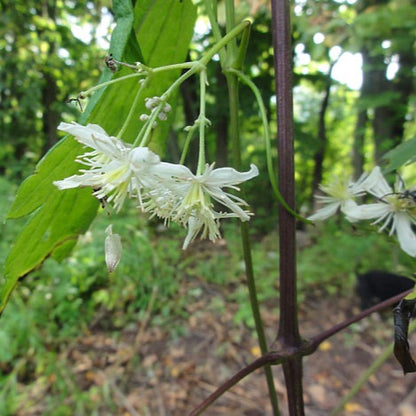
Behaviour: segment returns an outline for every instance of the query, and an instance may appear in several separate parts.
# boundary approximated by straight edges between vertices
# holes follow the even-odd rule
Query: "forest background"
[[[416,137],[414,82],[416,23],[415,3],[410,1],[300,1],[293,4],[293,38],[297,209],[304,214],[312,213],[319,183],[329,180],[333,175],[357,177],[377,164],[383,165],[382,155],[400,143]],[[187,253],[180,252],[181,229],[165,230],[159,223],[140,218],[132,205],[130,212],[111,221],[119,226],[125,246],[138,248],[135,252],[127,250],[116,276],[109,278],[100,255],[107,221],[105,211],[98,216],[91,230],[81,238],[71,257],[61,262],[51,259],[19,285],[3,315],[0,330],[1,414],[13,414],[39,379],[49,383],[53,375],[70,372],[65,365],[51,359],[81,334],[100,316],[110,316],[108,325],[115,331],[144,317],[151,305],[152,323],[174,327],[175,317],[184,314],[184,306],[199,296],[196,288],[182,294],[181,278],[196,279],[216,284],[237,284],[243,278],[234,224],[224,226],[225,241],[210,254],[199,243]],[[113,27],[112,2],[46,1],[4,1],[0,2],[0,104],[1,136],[0,159],[1,219],[5,218],[18,185],[33,171],[37,162],[59,139],[56,128],[61,120],[70,121],[78,118],[80,109],[70,98],[96,84],[105,67],[106,44],[97,28],[104,19],[108,38]],[[375,268],[406,274],[414,272],[414,264],[388,237],[356,230],[339,220],[313,228],[299,226],[299,261],[298,268],[300,301],[313,290],[336,297],[352,295],[356,273]],[[251,230],[255,245],[257,274],[263,276],[259,285],[259,299],[266,302],[276,287],[275,269],[279,259],[272,252],[276,244],[275,218],[277,214],[277,204],[271,193],[255,183],[267,183],[261,122],[256,105],[245,86],[241,86],[241,128],[246,158],[257,165],[262,173],[257,182],[244,186],[255,217]],[[276,130],[273,67],[270,26],[270,11],[266,1],[236,1],[236,11],[242,18],[250,14],[254,19],[245,67],[261,91],[273,134]],[[209,157],[219,167],[228,164],[227,115],[223,94],[225,80],[218,66],[208,66],[210,100],[207,111],[215,129],[208,129]],[[197,116],[198,87],[191,79],[181,87],[175,117],[190,124]],[[354,54],[362,60],[362,83],[353,89],[334,75],[338,64]],[[245,290],[230,292],[229,300],[239,304],[234,321],[252,328],[253,324]],[[3,264],[10,245],[23,223],[15,220],[2,226],[0,258]],[[77,387],[69,383],[55,383],[44,409],[55,409],[63,396]],[[202,17],[191,46],[190,58],[212,40]],[[178,160],[181,133],[173,123],[164,159]],[[71,405],[91,409],[95,392],[76,391]],[[413,184],[415,172],[409,169],[402,172],[408,184]],[[142,275],[138,281],[135,269],[138,257]],[[175,329],[178,333],[186,330],[178,325]]]

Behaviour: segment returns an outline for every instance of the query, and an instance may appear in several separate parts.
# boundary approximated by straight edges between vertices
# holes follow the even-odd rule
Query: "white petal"
[[[83,126],[75,122],[67,123],[61,122],[58,126],[58,130],[65,132],[72,135],[77,138],[77,140],[85,145],[90,147],[94,147],[92,139],[92,136],[104,140],[108,138],[108,135],[103,128],[98,125],[94,124],[88,124],[87,126]]]
[[[326,219],[335,214],[340,206],[340,202],[333,202],[319,209],[312,215],[307,218],[308,220],[313,221],[321,221]]]
[[[390,213],[391,213],[391,208],[389,204],[383,203],[375,203],[373,204],[367,204],[351,206],[347,209],[343,210],[347,217],[355,221],[381,218]]]
[[[370,193],[379,198],[382,198],[387,195],[393,193],[393,191],[381,172],[380,168],[377,165],[372,171],[366,180],[362,185],[365,190]]]
[[[245,172],[239,172],[233,168],[227,167],[215,169],[208,173],[205,183],[210,185],[221,186],[221,187],[235,185],[247,180],[251,179],[259,174],[258,168],[252,163],[249,171]]]
[[[407,214],[403,213],[398,213],[395,217],[395,228],[398,240],[401,248],[404,251],[412,257],[416,257],[416,237],[411,227],[411,223],[409,218]]]
[[[60,123],[58,129],[73,135],[76,140],[84,145],[94,149],[101,154],[111,158],[124,158],[125,154],[131,149],[131,145],[127,144],[113,136],[109,136],[99,125],[89,124],[86,127],[74,122],[72,123]],[[82,157],[90,156],[95,153],[83,155]]]
[[[162,162],[156,166],[152,167],[152,173],[161,178],[168,179],[172,178],[187,181],[196,177],[190,170],[190,169],[183,165],[164,162]]]
[[[56,181],[53,182],[54,185],[58,187],[59,190],[69,189],[86,186],[91,186],[87,179],[89,178],[90,180],[90,175],[74,175],[69,177],[62,180]]]
[[[233,195],[227,193],[218,188],[209,187],[207,190],[210,196],[218,202],[225,206],[232,211],[236,215],[232,215],[239,217],[241,221],[249,221],[250,217],[247,212],[242,209],[239,205],[248,205],[246,201]],[[232,199],[236,200],[238,202],[234,202]]]
[[[152,152],[149,148],[145,147],[136,147],[131,150],[130,155],[130,160],[134,168],[141,168],[144,163],[148,165],[160,163],[160,159],[158,155]]]

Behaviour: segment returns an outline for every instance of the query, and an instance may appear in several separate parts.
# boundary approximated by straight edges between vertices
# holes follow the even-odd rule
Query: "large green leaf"
[[[51,255],[61,258],[68,254],[80,234],[85,232],[96,215],[98,203],[89,189],[60,191],[52,184],[54,180],[62,179],[77,172],[80,165],[73,161],[77,155],[83,152],[82,146],[71,137],[65,137],[45,155],[36,168],[36,172],[22,183],[7,218],[14,219],[30,215],[26,224],[17,238],[6,260],[4,273],[5,281],[0,293],[0,313],[2,312],[12,291],[20,278],[41,265],[44,260]],[[121,59],[129,62],[142,61],[147,65],[152,67],[181,62],[186,58],[196,16],[196,10],[191,1],[165,0],[151,0],[137,1],[134,8],[129,0],[114,0],[113,7],[117,22],[111,41],[110,51],[116,59]],[[114,134],[119,130],[138,91],[139,86],[136,77],[110,86],[97,92],[90,100],[85,112],[79,121],[99,124],[110,134]],[[175,71],[159,75],[153,79],[152,86],[144,92],[143,97],[162,94],[179,74]],[[122,139],[130,142],[134,140],[140,127],[137,115],[132,119]],[[157,135],[159,147],[168,130],[164,126]],[[107,69],[100,81],[109,80],[113,75]],[[122,69],[113,76],[121,77],[127,73],[128,69]],[[144,102],[137,110],[138,115],[145,111]]]
[[[400,144],[393,149],[386,153],[383,157],[388,163],[384,170],[386,172],[390,172],[398,169],[407,164],[414,163],[416,160],[416,138],[408,140]]]

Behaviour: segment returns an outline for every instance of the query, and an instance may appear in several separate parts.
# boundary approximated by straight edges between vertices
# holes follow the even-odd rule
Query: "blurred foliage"
[[[5,0],[0,3],[0,103],[0,114],[2,137],[2,144],[0,152],[0,172],[12,178],[25,176],[33,167],[33,163],[57,141],[56,127],[62,117],[74,119],[79,110],[72,105],[67,105],[67,100],[82,90],[92,86],[97,80],[104,65],[103,60],[105,53],[98,45],[96,29],[104,14],[109,14],[110,1],[89,2],[84,1],[18,1]],[[78,28],[83,28],[84,41],[73,35]]]

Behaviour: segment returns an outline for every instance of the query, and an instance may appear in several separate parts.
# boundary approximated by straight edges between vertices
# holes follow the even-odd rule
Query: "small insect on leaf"
[[[67,103],[77,102],[76,103],[79,107],[81,112],[83,112],[83,108],[82,106],[81,99],[84,99],[82,98],[84,97],[80,96],[76,98],[71,98],[67,100]]]
[[[118,70],[118,66],[116,60],[114,59],[112,54],[108,55],[104,58],[106,66],[110,69],[109,70],[114,73],[115,72]]]

